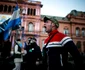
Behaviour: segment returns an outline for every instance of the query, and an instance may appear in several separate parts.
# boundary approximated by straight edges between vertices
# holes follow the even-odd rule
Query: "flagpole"
[[[24,33],[22,29],[22,26],[20,25],[19,29],[15,30],[18,31],[19,31],[20,35],[19,33],[20,36],[18,37],[22,40],[21,41],[23,45],[23,40],[22,36]],[[18,1],[16,0],[16,4],[18,5]],[[17,33],[16,35],[18,35]],[[23,46],[23,48],[24,48],[24,47]]]
[[[14,43],[15,45],[14,41],[15,37],[15,33],[16,32],[12,31],[12,35],[11,42],[12,43],[11,46],[11,51],[15,50],[14,49]]]

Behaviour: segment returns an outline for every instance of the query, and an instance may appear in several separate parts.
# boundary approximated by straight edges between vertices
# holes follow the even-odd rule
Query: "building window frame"
[[[78,27],[77,26],[75,32],[77,37],[81,36],[80,35],[80,28]]]
[[[69,35],[69,28],[68,27],[64,27],[64,34]]]
[[[34,30],[34,26],[32,22],[29,22],[28,26],[28,30],[29,32],[33,32]]]
[[[81,52],[81,41],[77,41],[76,44],[77,47],[80,52]]]
[[[85,37],[85,28],[82,28],[82,37]]]
[[[42,33],[46,33],[45,28],[46,27],[42,27]]]

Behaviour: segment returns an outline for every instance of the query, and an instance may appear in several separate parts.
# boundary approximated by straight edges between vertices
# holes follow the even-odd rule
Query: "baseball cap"
[[[46,22],[48,20],[52,21],[57,27],[58,29],[59,25],[58,20],[54,17],[49,18],[45,16],[44,18],[44,22]]]

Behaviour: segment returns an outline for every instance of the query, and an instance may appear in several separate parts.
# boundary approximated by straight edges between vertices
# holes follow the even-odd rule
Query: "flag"
[[[15,27],[20,25],[21,23],[20,10],[18,7],[18,5],[16,5],[16,7],[14,9],[12,16],[9,21],[6,27],[5,26],[4,36],[4,40],[7,40],[11,33],[13,27],[14,29]]]
[[[1,34],[4,30],[5,32],[5,27],[6,27],[10,18],[6,20],[1,24],[0,25],[0,32]]]
[[[8,29],[10,30],[5,30],[4,33],[4,40],[6,40],[10,38],[10,36],[12,29]]]
[[[5,30],[7,30],[11,28],[15,28],[14,27],[21,24],[21,20],[20,13],[20,8],[19,10],[18,5],[15,6],[17,7],[15,7],[11,18],[8,23],[8,24],[5,28]]]
[[[10,18],[6,20],[1,24],[0,25],[0,40],[3,40],[3,36],[4,34],[5,28],[7,25]]]

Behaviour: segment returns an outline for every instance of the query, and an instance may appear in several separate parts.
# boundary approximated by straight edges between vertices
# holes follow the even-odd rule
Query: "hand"
[[[12,50],[11,52],[10,52],[12,56],[14,53]]]
[[[23,56],[27,54],[27,51],[25,49],[23,52],[22,50],[22,54]]]
[[[39,61],[36,61],[36,65],[39,65],[40,64]]]

